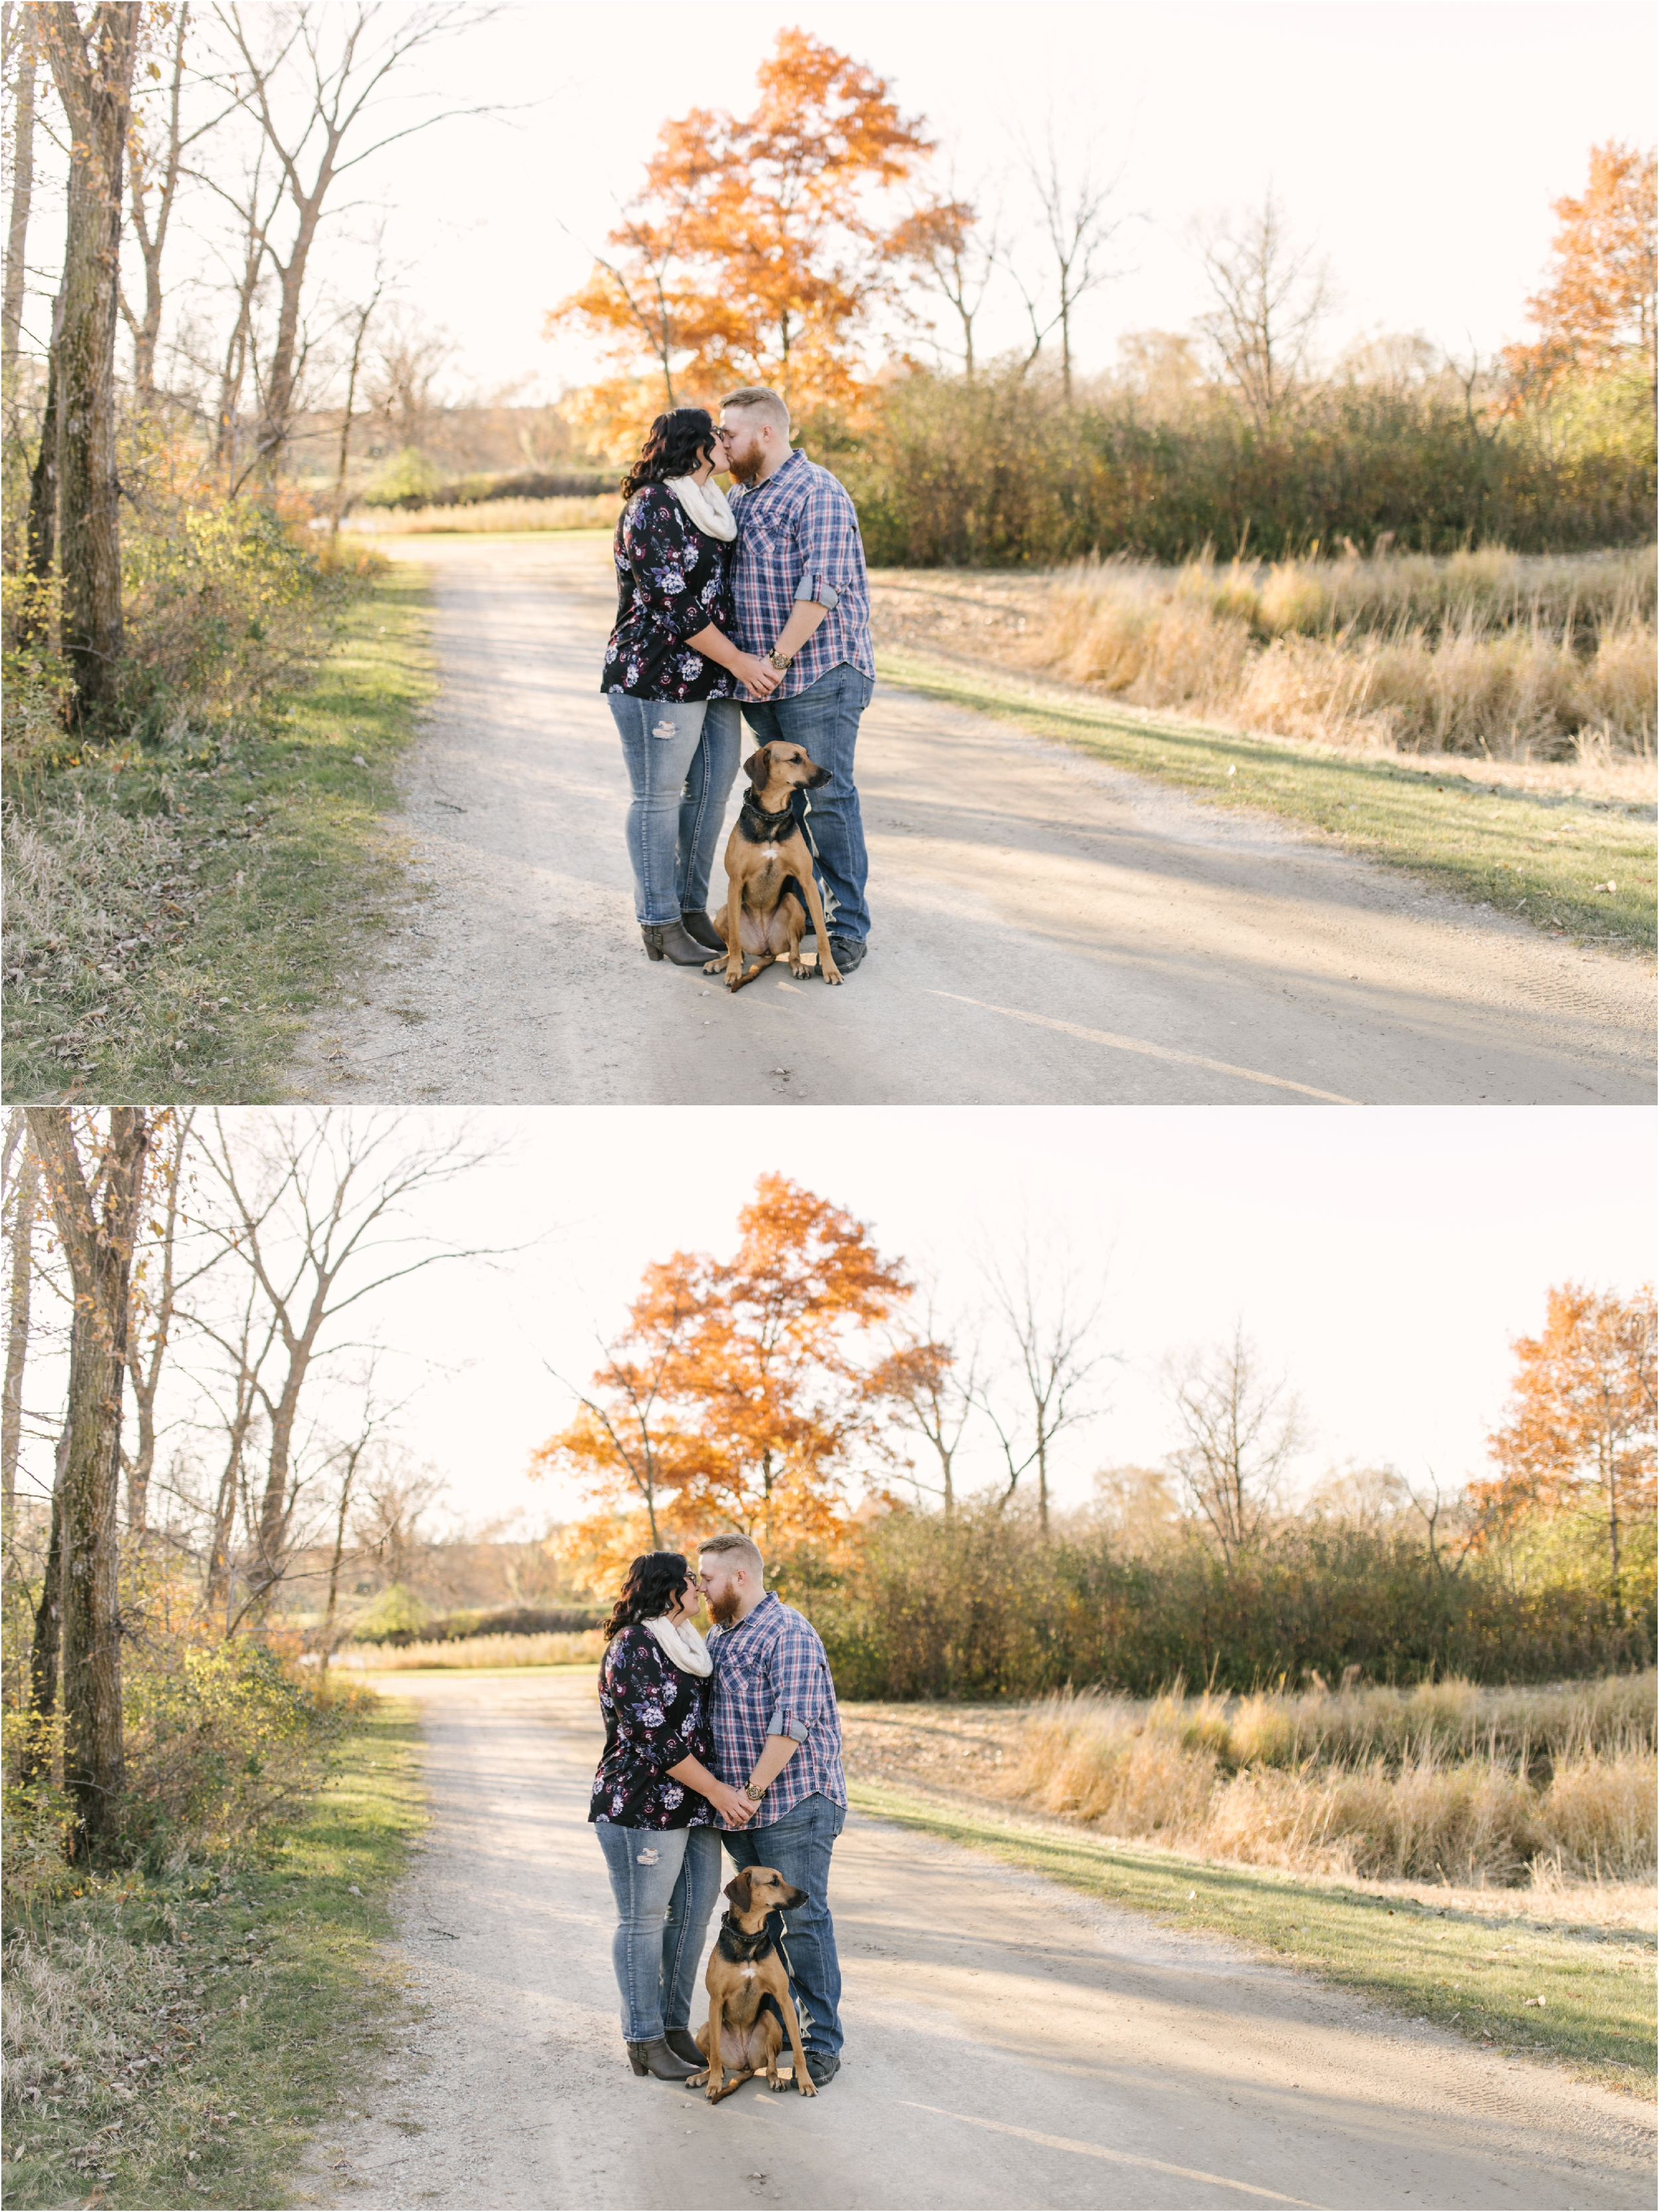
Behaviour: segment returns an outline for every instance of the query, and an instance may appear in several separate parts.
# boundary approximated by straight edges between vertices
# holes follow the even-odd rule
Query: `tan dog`
[[[775,1869],[757,1866],[742,1870],[724,1891],[732,1907],[725,1916],[704,1978],[710,2000],[709,2019],[694,2039],[708,2063],[703,2074],[691,2076],[688,2087],[705,2082],[708,2101],[720,2101],[750,2077],[763,2071],[769,2090],[781,2093],[790,2085],[778,2075],[776,2063],[782,2039],[777,2015],[762,2008],[762,2000],[769,1994],[781,2014],[791,2043],[794,2085],[804,2096],[817,2094],[807,2069],[786,1969],[775,1941],[765,1929],[769,1913],[803,1904],[806,1893],[786,1883]]]
[[[843,980],[830,951],[828,931],[807,847],[791,808],[796,787],[819,788],[830,780],[829,771],[816,766],[797,744],[775,740],[759,748],[744,765],[751,786],[728,842],[724,860],[729,887],[725,910],[714,920],[727,951],[705,965],[705,973],[726,972],[728,989],[736,991],[783,955],[795,976],[808,973],[799,952],[806,916],[799,899],[784,887],[792,878],[804,896],[817,936],[819,969],[827,983],[838,984]],[[745,955],[758,955],[755,966],[744,972]]]

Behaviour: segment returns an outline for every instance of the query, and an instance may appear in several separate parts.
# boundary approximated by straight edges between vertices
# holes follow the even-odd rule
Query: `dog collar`
[[[721,1927],[738,1955],[742,1959],[752,1960],[765,1955],[774,1946],[775,1940],[764,1923],[759,1931],[751,1935],[742,1929],[732,1911],[728,1911],[722,1917]]]
[[[775,838],[786,823],[793,824],[793,803],[775,812],[763,809],[751,799],[746,799],[743,803],[742,814],[752,819],[765,829],[769,841]]]

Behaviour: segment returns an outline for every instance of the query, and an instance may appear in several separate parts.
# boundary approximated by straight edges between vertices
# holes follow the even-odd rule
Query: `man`
[[[854,751],[860,720],[872,694],[874,673],[865,559],[855,509],[838,480],[790,446],[789,410],[780,394],[763,387],[744,387],[723,400],[720,422],[738,526],[733,568],[737,643],[781,672],[781,680],[765,702],[744,700],[744,714],[760,741],[792,740],[831,775],[830,784],[795,802],[817,859],[832,957],[844,978],[864,959],[870,922],[866,900],[867,860],[854,779]]]
[[[844,1823],[847,1802],[837,1705],[824,1647],[808,1621],[764,1589],[762,1554],[749,1538],[726,1534],[701,1547],[699,1572],[714,1625],[708,1639],[714,1670],[715,1772],[756,1808],[744,1826],[723,1832],[725,1848],[738,1866],[770,1865],[807,1898],[787,1918],[787,1951],[809,2075],[820,2089],[838,2073],[842,2038],[838,2013],[841,1978],[827,1894],[833,1844]]]

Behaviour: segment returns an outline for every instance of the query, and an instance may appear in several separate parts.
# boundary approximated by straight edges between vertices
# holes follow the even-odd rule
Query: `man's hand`
[[[757,656],[744,653],[739,655],[733,665],[733,671],[752,697],[762,700],[768,698],[782,680],[782,672],[772,667],[768,661]]]
[[[744,1826],[757,1808],[752,1801],[741,1792],[722,1783],[710,1799],[728,1828],[739,1828]]]

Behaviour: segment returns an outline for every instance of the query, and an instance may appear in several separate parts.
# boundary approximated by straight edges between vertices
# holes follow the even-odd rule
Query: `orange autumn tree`
[[[1574,374],[1600,378],[1627,369],[1640,370],[1652,402],[1656,389],[1656,155],[1611,141],[1591,149],[1589,185],[1582,198],[1564,197],[1553,204],[1560,225],[1553,244],[1553,265],[1548,283],[1527,306],[1541,334],[1534,343],[1506,349],[1504,363],[1522,391],[1545,394]]]
[[[632,375],[648,361],[651,383],[633,401],[671,407],[740,383],[763,382],[781,390],[797,410],[823,401],[845,402],[855,386],[854,344],[873,306],[890,295],[894,266],[905,252],[902,222],[883,204],[884,192],[910,178],[933,150],[921,119],[902,115],[884,78],[807,33],[780,31],[774,52],[757,71],[758,104],[747,118],[701,108],[663,125],[641,191],[607,240],[614,255],[598,258],[586,283],[548,313],[547,334],[570,326],[598,338],[617,366]],[[630,396],[627,380],[604,390],[618,403]]]
[[[1570,1283],[1548,1291],[1545,1326],[1540,1336],[1513,1340],[1518,1364],[1506,1422],[1489,1437],[1489,1451],[1498,1473],[1495,1481],[1471,1486],[1471,1498],[1486,1514],[1503,1522],[1595,1504],[1605,1527],[1611,1599],[1615,1617],[1622,1619],[1624,1556],[1630,1529],[1654,1522],[1656,1491],[1656,1304],[1651,1285],[1626,1299]]]
[[[769,1563],[805,1546],[833,1552],[846,1542],[852,1525],[846,1488],[861,1447],[875,1445],[871,1379],[878,1364],[866,1332],[891,1317],[911,1292],[903,1268],[877,1252],[866,1224],[778,1174],[763,1174],[738,1218],[739,1246],[729,1260],[681,1252],[647,1268],[624,1332],[611,1346],[574,1419],[532,1455],[532,1473],[574,1475],[598,1510],[572,1531],[568,1547],[599,1583],[642,1548],[685,1548],[714,1530],[737,1528],[756,1539]]]

